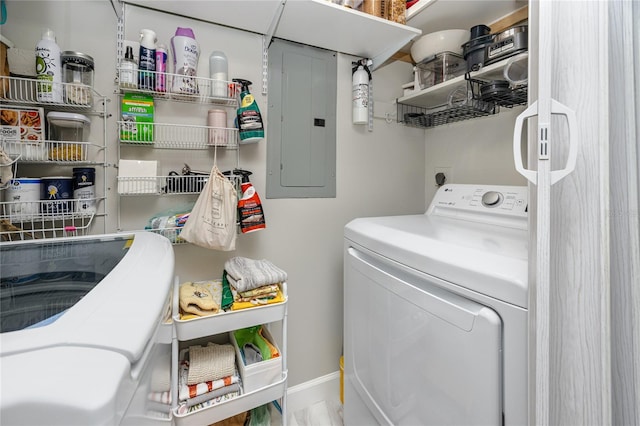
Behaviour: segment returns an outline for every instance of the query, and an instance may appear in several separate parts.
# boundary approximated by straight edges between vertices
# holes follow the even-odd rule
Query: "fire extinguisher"
[[[352,70],[353,75],[352,80],[352,101],[353,110],[352,112],[353,124],[366,124],[368,120],[368,109],[370,104],[369,95],[369,85],[371,78],[371,74],[367,64],[367,60],[362,60],[357,62]]]

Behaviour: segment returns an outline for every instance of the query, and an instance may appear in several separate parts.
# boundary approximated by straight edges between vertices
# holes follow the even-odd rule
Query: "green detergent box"
[[[120,128],[120,141],[148,143],[153,142],[154,101],[152,96],[139,94],[128,93],[122,98],[121,113],[122,124]]]

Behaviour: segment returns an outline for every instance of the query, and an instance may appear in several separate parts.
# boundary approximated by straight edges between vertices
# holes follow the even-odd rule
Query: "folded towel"
[[[171,370],[171,353],[169,352],[158,354],[158,357],[153,360],[150,382],[150,390],[153,392],[162,392],[170,390]]]
[[[192,385],[187,385],[187,379],[189,367],[189,361],[183,360],[180,365],[179,374],[179,380],[178,397],[180,402],[212,391],[239,382],[240,380],[239,374],[235,370],[233,375],[225,377],[221,379],[199,383]]]
[[[207,347],[197,346],[193,346],[189,347],[189,367],[187,383],[188,385],[217,380],[232,375],[235,370],[235,350],[231,344],[220,344],[208,343]]]
[[[243,298],[248,298],[261,295],[270,294],[275,294],[279,288],[279,284],[271,284],[267,285],[243,292],[238,292],[239,296]]]
[[[285,301],[285,297],[279,289],[275,298],[264,298],[266,299],[255,298],[248,302],[236,301],[232,304],[231,309],[233,311],[260,306],[271,304],[280,303]]]
[[[215,314],[219,311],[219,306],[214,299],[213,295],[205,283],[199,283],[187,282],[180,285],[179,300],[180,308],[185,312],[203,316]]]
[[[265,285],[281,283],[287,280],[287,273],[267,260],[256,260],[243,257],[233,257],[225,262],[225,269],[230,283],[240,292],[251,290]]]
[[[234,392],[240,392],[240,383],[234,383],[227,386],[222,387],[200,395],[193,397],[179,403],[179,405],[189,407],[202,403],[206,401],[217,397],[223,395]]]

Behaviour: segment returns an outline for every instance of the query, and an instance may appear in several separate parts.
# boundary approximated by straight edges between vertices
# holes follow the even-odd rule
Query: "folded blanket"
[[[187,385],[192,385],[204,382],[214,381],[232,375],[235,370],[235,352],[234,347],[230,344],[222,344],[208,343],[206,347],[198,346],[189,346],[189,367],[187,379]]]
[[[251,290],[265,285],[281,283],[287,280],[287,273],[267,260],[256,260],[243,257],[233,257],[225,262],[225,269],[230,284],[232,285],[240,292]]]
[[[214,299],[213,295],[205,283],[186,282],[180,285],[179,294],[179,305],[183,312],[195,314],[201,316],[205,316],[214,314],[218,312],[220,308]]]

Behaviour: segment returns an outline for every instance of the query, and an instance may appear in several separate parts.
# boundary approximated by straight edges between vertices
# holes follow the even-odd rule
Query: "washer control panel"
[[[526,223],[528,208],[528,190],[526,186],[469,185],[465,184],[447,184],[438,189],[426,214],[458,218],[475,221],[513,226],[522,227],[522,223],[526,228]]]

